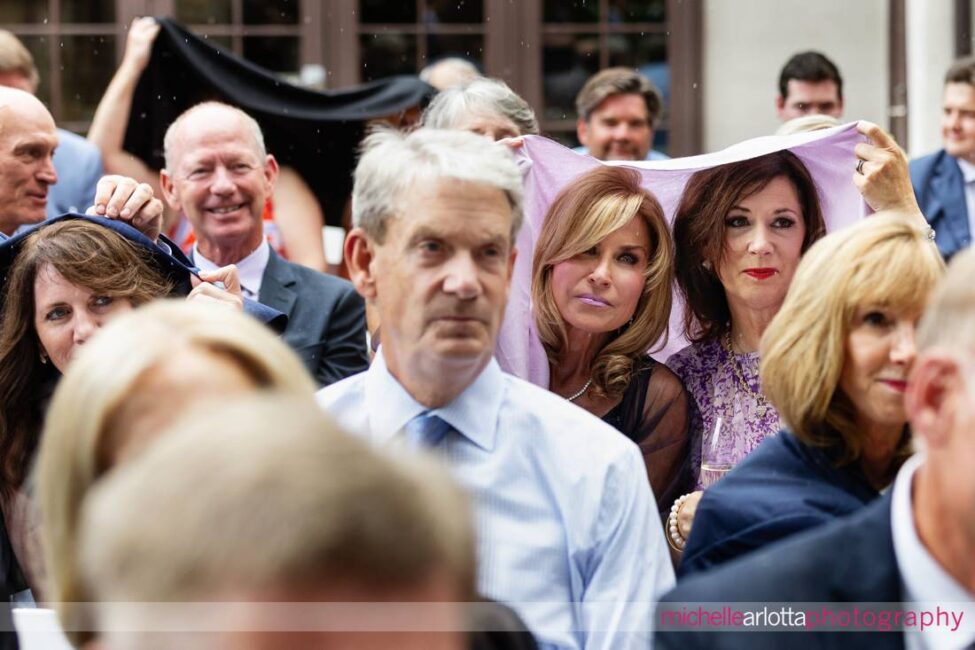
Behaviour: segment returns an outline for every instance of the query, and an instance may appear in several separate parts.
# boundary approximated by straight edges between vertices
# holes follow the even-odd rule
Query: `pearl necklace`
[[[572,402],[584,394],[588,390],[592,383],[592,378],[590,377],[583,387],[579,391],[572,395],[566,398],[568,401]]]

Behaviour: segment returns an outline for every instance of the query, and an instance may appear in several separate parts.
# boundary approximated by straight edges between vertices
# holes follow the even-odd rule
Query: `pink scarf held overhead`
[[[710,167],[749,159],[787,149],[802,160],[816,183],[828,232],[854,223],[868,213],[868,208],[851,180],[857,162],[853,150],[857,143],[867,140],[856,131],[856,123],[851,123],[830,129],[787,136],[767,136],[748,140],[716,153],[654,162],[603,162],[586,155],[580,155],[547,138],[527,135],[523,146],[516,155],[524,172],[525,220],[516,242],[519,253],[516,263],[505,317],[496,348],[496,357],[504,370],[538,385],[548,388],[549,372],[547,357],[535,330],[531,306],[531,282],[533,251],[548,208],[559,192],[575,178],[599,165],[623,165],[640,171],[645,187],[658,198],[671,224],[685,185],[693,173]],[[687,344],[682,331],[683,304],[675,299],[670,321],[670,331],[667,345],[652,356],[662,361]]]

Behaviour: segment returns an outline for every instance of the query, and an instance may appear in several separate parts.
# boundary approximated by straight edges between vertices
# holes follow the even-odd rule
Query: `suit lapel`
[[[834,589],[839,599],[850,601],[899,601],[901,593],[900,577],[894,552],[891,524],[891,491],[869,506],[855,528],[849,528],[846,536],[844,552],[837,555],[836,570],[830,573],[835,580]],[[855,574],[856,580],[850,579]]]
[[[969,223],[963,175],[956,161],[945,153],[938,162],[931,179],[931,198],[928,217],[937,234],[944,230],[950,233],[953,244],[949,249],[954,250],[962,247],[962,242],[969,240]]]
[[[291,316],[297,298],[297,294],[294,288],[298,280],[293,272],[278,256],[272,249],[262,279],[261,287],[259,293],[259,302]]]
[[[850,603],[866,602],[881,603],[900,603],[904,598],[901,580],[893,545],[891,517],[892,489],[868,507],[855,527],[848,527],[842,550],[837,548],[835,565],[829,569],[831,601]],[[895,633],[870,633],[871,648],[883,650],[902,650],[905,646],[904,635]]]

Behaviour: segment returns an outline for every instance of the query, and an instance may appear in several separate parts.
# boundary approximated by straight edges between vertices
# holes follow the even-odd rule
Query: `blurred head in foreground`
[[[181,647],[290,648],[461,648],[461,602],[471,599],[474,577],[472,525],[465,498],[441,469],[424,458],[393,458],[342,432],[310,399],[272,395],[251,397],[183,419],[138,458],[114,471],[92,490],[83,510],[79,554],[89,591],[103,604],[97,611],[98,622],[109,627],[123,619],[127,625],[164,626],[151,607],[139,612],[113,609],[115,602],[190,602],[187,611],[220,631],[206,635],[104,632],[102,639],[107,648]],[[232,610],[206,603],[236,603]],[[331,626],[339,631],[316,631]]]
[[[59,384],[49,408],[38,454],[36,484],[48,581],[46,595],[57,607],[66,628],[73,627],[72,603],[87,600],[79,584],[76,554],[78,520],[81,502],[92,485],[115,466],[130,462],[148,448],[178,417],[195,408],[211,409],[241,395],[272,389],[311,399],[315,388],[302,363],[286,345],[268,329],[244,314],[215,306],[176,301],[162,301],[122,315],[108,323],[78,354]],[[83,641],[84,634],[72,638]]]

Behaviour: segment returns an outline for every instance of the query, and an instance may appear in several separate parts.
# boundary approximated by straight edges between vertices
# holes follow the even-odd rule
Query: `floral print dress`
[[[730,354],[719,339],[690,344],[669,358],[666,365],[681,379],[693,400],[692,421],[700,430],[703,444],[708,444],[720,421],[718,440],[712,453],[733,466],[742,460],[766,438],[778,432],[781,427],[779,415],[772,405],[760,394],[759,353]],[[749,390],[745,390],[737,376],[732,363],[736,363]],[[699,466],[702,450],[694,448],[695,466]],[[699,475],[695,489],[707,487]]]

